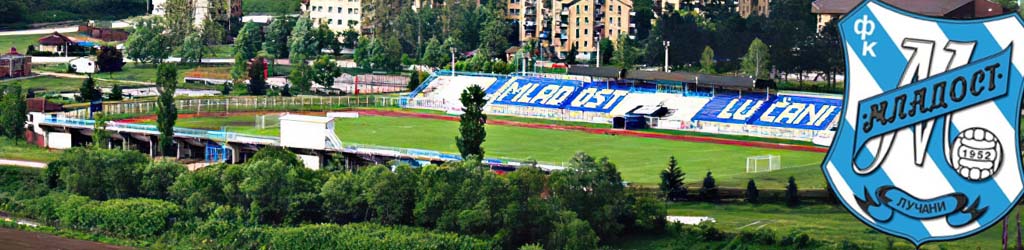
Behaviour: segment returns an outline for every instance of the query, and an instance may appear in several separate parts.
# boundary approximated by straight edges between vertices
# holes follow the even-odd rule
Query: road
[[[21,167],[36,168],[46,168],[48,164],[41,162],[26,161],[18,160],[4,159],[0,159],[0,165],[15,166]]]
[[[79,57],[64,57],[60,56],[54,57],[50,57],[32,56],[32,62],[36,64],[46,64],[63,63],[67,63],[72,60]],[[230,58],[203,58],[201,63],[216,64],[234,64],[234,59]],[[165,59],[165,62],[172,62],[177,63],[181,61],[181,58],[177,57],[172,57]],[[131,62],[133,61],[125,57],[124,62]]]
[[[36,35],[49,34],[54,32],[63,33],[69,33],[78,31],[78,26],[64,26],[66,27],[33,29],[12,31],[0,31],[0,36],[30,35]],[[116,21],[112,22],[112,28],[126,28],[132,26],[128,23],[123,21]]]

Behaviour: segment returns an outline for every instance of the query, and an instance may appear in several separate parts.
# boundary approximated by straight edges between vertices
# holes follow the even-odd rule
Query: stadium
[[[774,91],[770,85],[747,78],[696,74],[641,71],[621,71],[616,68],[572,67],[567,74],[516,73],[507,75],[444,71],[436,71],[414,90],[406,94],[346,97],[365,101],[360,104],[331,105],[342,103],[340,97],[302,100],[254,100],[255,105],[280,106],[269,112],[264,108],[245,109],[246,100],[225,101],[203,100],[183,101],[178,106],[184,111],[198,114],[179,118],[178,128],[233,132],[245,135],[282,137],[280,118],[290,112],[324,117],[332,111],[353,111],[359,118],[334,120],[334,130],[342,147],[362,149],[366,152],[388,152],[399,156],[394,158],[415,166],[460,159],[453,141],[458,134],[458,115],[461,111],[460,94],[467,86],[476,85],[486,90],[488,102],[483,112],[489,115],[487,140],[484,145],[489,162],[495,163],[495,170],[512,171],[518,163],[532,161],[552,169],[558,169],[577,152],[585,152],[617,163],[625,181],[645,186],[656,186],[670,156],[675,157],[684,171],[696,177],[711,171],[723,188],[742,189],[748,180],[755,179],[762,188],[782,190],[791,175],[800,179],[802,187],[822,192],[825,181],[818,168],[831,137],[841,101],[839,96],[813,93]],[[144,113],[144,104],[113,104],[103,108],[107,113]],[[225,148],[204,146],[190,155],[203,160],[232,158],[225,155],[209,155]],[[330,162],[328,154],[318,154],[320,167]],[[152,118],[122,120],[154,124]],[[81,110],[67,116],[83,118],[89,116]],[[244,150],[234,158],[245,159]]]
[[[309,168],[324,168],[343,160],[346,167],[379,164],[405,164],[415,167],[461,160],[454,140],[459,134],[460,94],[474,84],[486,90],[487,133],[483,163],[500,175],[532,163],[547,172],[561,171],[578,151],[614,162],[624,182],[641,189],[656,190],[670,157],[675,157],[686,176],[684,183],[695,196],[706,173],[713,173],[723,199],[742,200],[747,181],[754,180],[765,199],[781,200],[791,177],[798,182],[801,198],[815,204],[793,208],[773,204],[753,205],[740,204],[676,203],[669,206],[670,213],[717,220],[717,226],[734,230],[767,228],[785,231],[814,231],[817,238],[834,241],[851,241],[871,245],[886,237],[871,233],[844,210],[825,204],[830,197],[820,165],[833,134],[842,99],[834,95],[774,90],[772,86],[748,78],[577,67],[564,74],[513,73],[508,75],[442,71],[433,72],[418,88],[408,93],[337,96],[263,97],[241,97],[225,99],[192,99],[175,101],[180,113],[174,132],[179,161],[193,162],[190,169],[220,162],[241,163],[265,146],[282,146],[296,153]],[[150,154],[156,138],[155,102],[102,103],[103,113],[123,118],[107,124],[106,129],[113,132],[108,146],[130,148]],[[92,107],[58,113],[32,114],[29,141],[45,147],[62,148],[88,145],[95,122],[89,118]],[[622,243],[634,247],[660,248],[663,242],[638,240]],[[995,239],[999,229],[990,229],[977,238]],[[866,229],[849,235],[849,227]],[[979,241],[967,241],[955,246],[968,246]],[[826,218],[832,222],[824,224],[817,218]]]

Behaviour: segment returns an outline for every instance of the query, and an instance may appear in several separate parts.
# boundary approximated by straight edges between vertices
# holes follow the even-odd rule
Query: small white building
[[[91,59],[87,57],[81,57],[70,60],[69,64],[74,73],[88,74],[92,74],[98,72],[98,67],[96,63]]]
[[[280,145],[284,147],[296,149],[323,150],[341,148],[341,142],[334,131],[334,118],[327,117],[286,114],[280,117]],[[297,154],[307,168],[317,169],[321,166],[322,160],[318,155],[311,155]]]

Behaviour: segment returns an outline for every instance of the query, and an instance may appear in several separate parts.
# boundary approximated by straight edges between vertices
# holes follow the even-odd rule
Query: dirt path
[[[0,228],[0,250],[41,249],[51,249],[55,250],[60,249],[100,250],[109,250],[132,249],[128,247],[117,246],[94,242],[64,238],[59,236],[42,233],[30,232],[4,228]]]
[[[825,147],[813,146],[738,140],[702,136],[676,135],[649,132],[603,128],[594,128],[578,126],[528,123],[502,120],[489,120],[488,124],[531,128],[574,131],[578,131],[587,133],[648,138],[718,144],[786,150],[824,153],[829,150]],[[415,118],[451,121],[458,121],[458,117],[454,116],[400,111],[391,111],[371,109],[344,109],[347,110],[356,111],[362,115]],[[263,114],[276,112],[232,112],[227,114],[223,113],[179,114],[179,119],[198,117],[216,117],[233,116],[249,114]],[[135,123],[155,120],[155,114],[118,121]],[[322,115],[326,112],[290,112],[298,114]]]

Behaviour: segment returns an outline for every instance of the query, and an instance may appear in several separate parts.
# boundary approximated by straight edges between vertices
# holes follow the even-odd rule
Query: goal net
[[[264,115],[259,115],[255,117],[255,128],[260,129],[265,129],[272,128],[280,126],[280,114],[266,114]]]
[[[761,155],[759,156],[751,156],[747,157],[746,166],[746,172],[749,173],[768,172],[782,169],[781,168],[781,157],[777,155]]]

